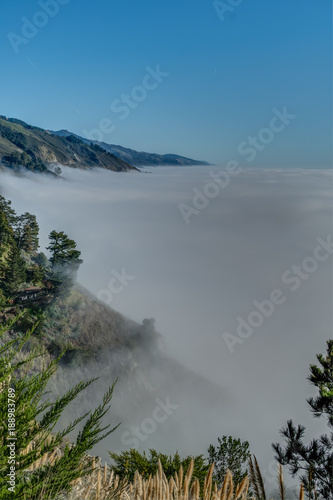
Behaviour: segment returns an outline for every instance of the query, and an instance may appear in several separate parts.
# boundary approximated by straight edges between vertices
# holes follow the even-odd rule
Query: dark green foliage
[[[81,263],[80,253],[76,248],[76,243],[63,232],[51,231],[50,238],[51,261],[49,261],[44,253],[37,253],[39,242],[39,227],[36,216],[27,212],[17,217],[11,206],[11,202],[0,196],[0,286],[1,292],[0,307],[5,306],[5,299],[10,300],[10,304],[18,304],[25,307],[36,301],[48,303],[61,293],[65,298],[69,293],[75,281],[77,271]],[[27,290],[32,285],[38,286],[39,290]]]
[[[11,167],[18,167],[22,166],[32,171],[43,172],[47,170],[47,168],[43,161],[39,158],[32,152],[32,151],[28,150],[21,153],[17,152],[14,152],[8,155],[4,155],[3,158],[4,162],[8,164]]]
[[[35,256],[33,256],[33,261],[40,266],[44,268],[48,268],[50,264],[48,259],[44,253],[42,251]]]
[[[7,261],[7,266],[5,270],[5,289],[9,295],[15,293],[19,288],[22,284],[26,282],[26,264],[22,257],[19,249],[16,244],[13,244],[10,250]]]
[[[285,439],[285,444],[284,448],[279,444],[273,444],[273,448],[276,453],[276,459],[283,465],[288,465],[290,471],[293,476],[298,475],[301,479],[305,486],[307,493],[309,499],[314,499],[318,497],[318,493],[326,500],[333,500],[333,431],[328,435],[322,435],[317,439],[313,439],[307,446],[303,440],[305,433],[305,427],[302,425],[295,426],[292,420],[288,420],[286,427],[281,430],[281,434]],[[321,354],[316,355],[321,367],[314,365],[310,365],[310,375],[308,378],[318,389],[319,395],[315,398],[309,398],[308,402],[315,417],[326,417],[328,428],[331,431],[333,427],[333,340],[327,341],[327,353],[326,357]]]
[[[32,126],[21,120],[13,118],[8,118],[8,121],[12,123],[22,125],[22,127],[26,128],[27,129],[31,129],[42,130],[41,128],[35,127]],[[1,116],[1,118],[6,118],[2,116]]]
[[[141,453],[133,448],[128,451],[121,452],[120,454],[109,452],[110,456],[114,463],[113,468],[115,472],[122,479],[126,477],[131,481],[133,481],[136,469],[144,478],[148,479],[149,475],[153,475],[157,472],[158,466],[158,462],[160,459],[164,473],[168,479],[172,477],[178,472],[182,465],[185,475],[193,457],[194,459],[194,468],[193,477],[198,479],[202,487],[203,483],[209,469],[209,466],[202,454],[194,457],[190,456],[182,459],[177,451],[174,455],[169,456],[152,449],[149,450],[149,456],[144,452]]]
[[[12,205],[12,202],[7,200],[2,196],[0,194],[0,213],[2,213],[6,220],[8,225],[13,224],[16,218],[16,214],[14,210],[11,205]]]
[[[70,136],[66,136],[65,139],[69,142],[73,144],[85,144],[84,141],[73,135],[68,135]]]
[[[75,280],[77,271],[83,261],[80,258],[81,252],[76,249],[77,245],[75,241],[71,239],[63,232],[57,232],[54,230],[49,234],[50,244],[47,248],[51,253],[50,263],[51,261],[52,271],[51,275],[52,279],[58,280],[62,283],[58,288],[59,292],[65,295],[67,295]]]
[[[9,141],[16,145],[18,148],[23,149],[25,148],[27,142],[26,139],[25,135],[20,132],[16,132],[15,130],[9,128],[2,125],[0,125],[0,132],[1,136],[5,138]]]
[[[97,151],[104,154],[109,154],[111,153],[107,153],[106,150],[99,146],[98,144],[90,143],[90,147],[96,151]]]
[[[92,459],[85,454],[102,439],[114,431],[108,426],[100,427],[101,421],[110,407],[114,385],[107,391],[100,406],[96,409],[78,418],[62,431],[54,432],[54,428],[61,414],[68,404],[76,398],[78,394],[92,384],[94,380],[79,383],[62,397],[58,397],[53,403],[45,400],[47,383],[58,367],[59,358],[37,375],[27,376],[31,363],[37,356],[35,352],[30,353],[24,361],[16,361],[16,356],[28,340],[32,332],[28,332],[19,343],[15,340],[5,343],[0,349],[0,381],[3,385],[0,394],[0,470],[0,500],[43,498],[53,499],[61,492],[70,491],[70,482],[92,472]],[[8,397],[15,392],[15,429],[16,481],[14,492],[8,491],[7,475],[9,471],[9,451],[7,447],[8,439],[11,435],[8,419]],[[25,472],[28,467],[63,443],[65,436],[74,429],[77,424],[87,418],[86,422],[77,437],[75,444],[66,446],[60,459],[53,464],[49,463],[29,473]],[[28,454],[22,453],[33,440],[36,444]],[[3,327],[0,334],[4,333],[7,327]]]
[[[31,283],[34,285],[40,285],[43,280],[45,273],[45,269],[40,266],[36,265],[32,267],[27,269],[26,274],[27,278],[27,282]]]
[[[8,221],[4,213],[0,211],[0,258],[1,258],[6,249],[7,244],[9,243],[10,239],[12,236],[12,232],[8,223]]]
[[[329,340],[327,343],[327,355],[318,354],[317,358],[321,366],[314,365],[310,365],[310,375],[307,379],[318,388],[319,395],[315,398],[311,398],[307,400],[315,417],[327,416],[329,425],[333,429],[333,340]]]
[[[27,212],[22,215],[17,217],[15,221],[14,228],[14,234],[16,242],[18,247],[28,253],[33,253],[37,251],[39,245],[39,241],[38,237],[39,233],[39,226],[36,219],[36,216]]]
[[[210,445],[208,449],[208,459],[210,464],[215,463],[213,477],[220,487],[222,484],[228,469],[232,472],[234,483],[239,484],[248,473],[246,466],[248,460],[250,456],[249,445],[248,441],[241,442],[241,439],[235,439],[230,436],[223,436],[222,439],[218,437],[218,445],[217,447]]]
[[[0,308],[4,307],[6,305],[7,299],[4,294],[2,290],[0,288]]]
[[[49,234],[50,244],[47,248],[51,253],[50,261],[52,265],[52,270],[58,267],[64,272],[67,267],[77,270],[81,263],[83,262],[80,258],[81,252],[76,249],[77,245],[75,241],[70,239],[64,232],[57,232],[54,230]]]

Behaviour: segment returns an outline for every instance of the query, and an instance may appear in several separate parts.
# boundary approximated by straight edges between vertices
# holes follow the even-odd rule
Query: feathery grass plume
[[[227,500],[227,498],[229,490],[229,484],[232,480],[232,475],[230,471],[231,470],[228,470],[224,479],[222,486],[220,490],[220,494],[221,500]]]
[[[247,494],[249,486],[249,480],[248,476],[246,476],[239,485],[237,485],[235,493],[235,500],[238,500],[242,498],[247,496]]]
[[[281,500],[285,500],[285,494],[286,488],[284,484],[283,471],[282,466],[283,465],[279,464],[278,473],[278,482],[279,486],[280,498]]]
[[[199,500],[200,492],[200,484],[198,479],[196,478],[195,478],[192,484],[192,486],[190,492],[190,500]]]
[[[233,500],[234,495],[233,494],[233,490],[230,490],[228,496],[227,495],[227,500]]]
[[[255,456],[254,457],[255,467],[257,478],[258,483],[261,496],[264,499],[262,500],[266,500],[266,494],[263,480],[260,469],[259,465]]]
[[[250,481],[251,484],[254,488],[257,499],[261,500],[266,500],[266,494],[264,484],[259,465],[255,456],[253,456],[253,461],[251,456],[249,459],[249,463]]]
[[[217,485],[215,482],[214,487],[212,494],[212,500],[219,500],[219,497],[218,492]]]
[[[184,467],[180,466],[179,473],[178,472],[179,482],[179,490],[181,491],[183,486],[183,482],[184,474],[183,468]]]
[[[230,470],[229,490],[229,494],[228,492],[227,500],[232,500],[234,495],[234,484],[232,474]]]
[[[204,500],[209,500],[211,495],[212,485],[212,477],[214,469],[214,463],[212,463],[209,470],[204,482],[204,496],[203,494]]]
[[[108,473],[107,463],[105,462],[104,470],[103,479],[103,486],[106,487],[107,485],[107,471]]]
[[[162,467],[159,467],[155,475],[147,479],[140,473],[136,472],[133,480],[130,484],[126,479],[119,483],[119,478],[110,469],[110,478],[102,479],[103,473],[105,476],[105,466],[99,465],[91,476],[84,489],[78,489],[72,494],[65,499],[68,500],[264,500],[261,494],[254,496],[248,492],[250,480],[248,476],[243,479],[242,482],[236,485],[233,481],[232,473],[228,470],[222,486],[219,491],[216,482],[213,488],[209,472],[207,475],[203,495],[200,494],[200,482],[198,478],[194,478],[190,487],[187,486],[187,482],[190,475],[186,477],[183,483],[182,489],[179,490],[176,484],[175,478],[178,473],[168,481]],[[299,500],[304,500],[304,487],[301,485]],[[35,500],[45,500],[49,497],[40,497]],[[252,461],[257,480],[258,481],[256,468]],[[107,488],[103,487],[105,484]]]
[[[304,487],[302,482],[301,484],[299,498],[299,500],[304,500]]]
[[[163,491],[163,487],[164,479],[163,477],[164,475],[161,462],[159,458],[158,463],[158,468],[156,476],[157,478],[158,484],[157,489],[158,487],[158,492],[159,496],[161,496]]]
[[[96,488],[96,500],[98,500],[100,496],[101,486],[101,472],[99,469],[97,473]]]
[[[134,480],[134,476],[136,469],[146,480],[150,474],[154,477],[158,468],[158,460],[160,460],[163,470],[163,476],[169,481],[172,476],[175,480],[178,488],[182,490],[187,476],[189,489],[194,476],[198,478],[200,485],[202,495],[204,480],[208,472],[210,465],[206,463],[206,460],[203,455],[193,456],[188,456],[185,458],[181,458],[178,452],[169,456],[157,451],[153,449],[149,449],[149,453],[139,451],[135,449],[131,449],[119,453],[109,452],[112,463],[111,467],[122,478],[126,476],[131,484]],[[192,477],[188,476],[189,469],[193,468]],[[182,464],[183,471],[179,470]]]
[[[186,484],[187,491],[188,491],[192,478],[194,470],[194,460],[193,457],[191,461],[185,477],[184,485]]]
[[[250,477],[251,483],[255,491],[255,492],[257,499],[260,499],[260,490],[259,485],[257,479],[256,471],[255,467],[253,463],[252,457],[250,457],[249,460],[249,465]]]

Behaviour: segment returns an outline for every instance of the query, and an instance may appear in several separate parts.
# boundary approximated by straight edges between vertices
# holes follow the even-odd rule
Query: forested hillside
[[[4,322],[20,312],[31,321],[39,319],[38,342],[53,356],[57,356],[65,349],[68,349],[62,361],[70,365],[78,365],[82,360],[95,359],[99,352],[109,348],[130,348],[147,343],[154,344],[158,339],[152,320],[147,319],[140,325],[126,318],[99,302],[83,288],[76,284],[76,275],[82,260],[76,242],[63,232],[51,231],[49,235],[49,245],[47,249],[50,254],[49,258],[39,248],[39,226],[35,215],[27,212],[17,216],[10,202],[0,195],[0,321]],[[20,329],[20,321],[15,328]]]
[[[51,254],[50,261],[43,252],[38,252],[39,246],[39,226],[35,215],[28,212],[18,216],[11,206],[11,202],[0,196],[0,289],[2,306],[11,305],[24,307],[32,305],[47,305],[57,296],[67,296],[74,283],[76,273],[82,261],[80,257],[81,252],[76,249],[76,243],[63,232],[52,231],[49,236],[50,242],[48,249]]]

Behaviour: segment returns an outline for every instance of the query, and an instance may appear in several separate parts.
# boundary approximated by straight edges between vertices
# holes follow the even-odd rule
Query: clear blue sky
[[[113,122],[113,133],[102,133],[106,142],[158,153],[172,152],[223,164],[228,160],[240,158],[236,147],[270,123],[273,108],[283,109],[298,116],[258,154],[251,165],[322,167],[331,163],[331,0],[244,0],[221,20],[211,0],[171,0],[164,2],[157,0],[51,0],[55,16],[35,14],[42,10],[39,0],[12,0],[1,4],[0,56],[2,69],[0,114],[20,118],[32,124],[51,129],[65,128],[79,134],[99,127],[100,121],[107,118]],[[147,73],[147,65],[154,69],[159,63],[161,71],[170,74],[145,96],[140,89],[135,91],[140,101],[133,101],[135,108],[120,112],[111,110],[111,104],[142,84]],[[41,27],[27,29],[22,18],[26,18]],[[9,33],[24,37],[19,38],[8,38]],[[152,79],[146,79],[150,87],[154,86]]]

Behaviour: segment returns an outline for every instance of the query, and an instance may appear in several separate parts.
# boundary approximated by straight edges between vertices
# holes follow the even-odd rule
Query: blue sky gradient
[[[212,1],[188,0],[162,2],[154,0],[128,0],[124,2],[113,0],[58,0],[24,1],[12,0],[1,5],[0,55],[3,71],[1,81],[1,114],[22,119],[32,124],[54,130],[65,128],[81,135],[97,128],[106,142],[158,153],[175,153],[206,160],[221,165],[234,158],[247,165],[246,157],[237,152],[238,145],[269,125],[275,107],[281,111],[284,106],[297,117],[256,156],[251,166],[301,166],[317,168],[331,166],[332,108],[331,0],[323,0],[318,4],[310,0],[243,0],[223,16],[219,15]],[[143,84],[148,68],[155,69],[158,65],[166,76],[144,95],[138,89],[134,91],[140,98],[127,113],[113,112],[110,105]],[[25,36],[26,19],[30,20],[30,37]],[[236,0],[226,0],[225,4],[236,4]],[[101,123],[109,125],[101,131]],[[50,8],[53,16],[44,12]]]

